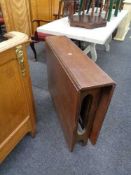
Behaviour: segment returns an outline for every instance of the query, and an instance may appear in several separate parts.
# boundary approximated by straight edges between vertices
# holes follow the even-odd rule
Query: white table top
[[[101,27],[93,29],[88,29],[77,27],[71,27],[68,21],[68,19],[67,17],[59,19],[44,25],[37,28],[37,32],[49,34],[54,35],[63,35],[69,37],[69,38],[84,41],[99,44],[105,44],[105,43],[109,37],[110,37],[113,32],[117,27],[125,16],[127,15],[127,11],[125,10],[121,10],[123,11],[119,12],[117,17],[112,17],[110,22],[107,22],[107,24],[105,27]]]
[[[131,0],[124,0],[124,2],[123,0],[124,4],[129,4],[127,3],[131,4]]]

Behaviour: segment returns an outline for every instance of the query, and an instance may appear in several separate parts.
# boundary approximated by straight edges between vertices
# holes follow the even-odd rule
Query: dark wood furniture
[[[59,5],[58,12],[54,14],[55,19],[61,19],[59,18],[68,16],[70,11],[69,12],[70,5],[72,5],[71,3],[73,2],[73,13],[78,12],[79,8],[79,0],[71,1],[73,0],[59,0]]]
[[[112,10],[114,7],[114,16],[117,16],[119,11],[121,10],[122,2],[121,0],[117,0],[114,4],[114,0],[105,0],[107,1],[101,0],[80,0],[78,13],[74,15],[75,8],[77,0],[62,0],[65,1],[68,7],[69,19],[70,25],[76,27],[83,27],[89,29],[97,28],[98,27],[102,27],[106,25],[108,19],[108,21],[110,21],[112,16]]]
[[[108,9],[110,4],[110,0],[107,0],[105,4],[103,4],[103,0],[98,1],[94,0],[82,0],[80,1],[79,10],[78,14],[75,14],[74,16],[74,10],[75,2],[77,1],[73,0],[69,0],[68,6],[69,12],[69,21],[71,26],[78,27],[83,27],[89,29],[100,27],[101,27],[105,26],[107,22],[106,18],[108,13]],[[105,12],[104,16],[102,16],[103,9]]]
[[[2,28],[4,24],[4,20],[1,8],[1,4],[0,7],[0,38],[3,34],[3,29]]]
[[[35,43],[37,43],[41,41],[45,41],[46,36],[50,36],[48,34],[38,33],[36,30],[33,35],[32,34],[31,39],[30,46],[34,54],[35,61],[37,61],[37,55],[35,47]],[[43,20],[36,20],[38,19],[34,20],[33,19],[32,23],[36,23],[36,25],[38,28],[41,24],[41,22],[46,22],[47,23],[51,21]]]
[[[102,70],[87,56],[69,39],[63,36],[51,36],[46,39],[47,60],[48,74],[48,85],[50,93],[59,116],[60,120],[70,151],[72,151],[76,142],[80,141],[86,144],[89,138],[93,144],[95,144],[97,140],[101,127],[113,93],[115,85],[114,81]]]
[[[3,34],[2,29],[3,24],[4,26],[4,21],[3,17],[0,17],[0,36]]]

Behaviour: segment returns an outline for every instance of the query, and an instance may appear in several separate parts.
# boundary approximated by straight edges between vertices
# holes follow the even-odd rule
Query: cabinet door
[[[26,93],[27,86],[26,88],[24,80],[28,77],[24,63],[21,59],[21,63],[20,65],[20,60],[18,61],[15,48],[14,48],[4,52],[0,53],[0,147],[2,146],[2,142],[4,143],[7,137],[11,136],[16,128],[19,128],[22,122],[27,120],[30,116],[30,111],[28,103],[28,97]],[[21,51],[18,53],[20,57],[22,53]],[[31,130],[31,126],[29,126],[29,131]]]
[[[29,1],[27,0],[0,0],[2,10],[6,26],[7,32],[12,31],[17,31],[25,33],[30,36],[32,32],[31,23],[30,12]]]
[[[53,18],[53,13],[57,11],[58,9],[59,4],[59,0],[30,0],[30,4],[32,13],[32,19],[39,19],[52,20]]]
[[[58,12],[59,2],[59,0],[30,0],[30,2],[31,16],[32,20],[37,19],[45,20],[49,20],[50,21],[54,19],[54,18],[53,14]],[[34,26],[34,30],[36,30],[36,28],[35,24],[33,24]]]

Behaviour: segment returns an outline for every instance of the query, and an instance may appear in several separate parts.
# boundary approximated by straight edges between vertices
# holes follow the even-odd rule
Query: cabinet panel
[[[0,117],[0,144],[12,131],[13,133],[14,128],[15,128],[29,115],[29,111],[27,107],[27,102],[20,73],[18,69],[18,64],[16,59],[11,59],[13,60],[9,60],[6,64],[0,65],[0,85],[1,83],[0,90],[0,116],[6,116],[3,118],[4,117]],[[6,130],[4,130],[4,129],[6,125]]]
[[[35,113],[33,97],[30,77],[29,73],[28,62],[27,64],[26,46],[24,43],[28,41],[28,36],[24,34],[20,34],[19,32],[10,32],[8,35],[10,39],[1,43],[0,44],[0,163],[4,160],[7,155],[8,155],[18,142],[22,139],[25,134],[29,132],[33,135],[35,134]]]
[[[25,33],[30,36],[32,35],[33,30],[36,30],[36,28],[35,24],[32,24],[32,20],[37,19],[45,20],[49,20],[50,21],[54,19],[53,13],[57,13],[59,5],[59,0],[18,0],[0,0],[0,2],[4,18],[7,30],[7,32],[12,31],[17,31]]]
[[[54,12],[56,12],[58,10],[59,0],[30,0],[32,15],[32,19],[38,19],[53,20],[53,16]]]
[[[11,31],[17,31],[25,33],[29,35],[30,37],[31,33],[31,21],[30,14],[29,1],[25,0],[2,0],[0,1],[4,18],[6,26],[8,32]]]
[[[53,16],[54,12],[56,14],[58,11],[59,4],[59,0],[30,0],[30,2],[31,16],[32,20],[38,19],[43,20],[45,20],[52,21],[54,18],[54,14]],[[36,26],[35,22],[32,27],[33,29],[33,31],[35,31],[37,26]],[[41,23],[41,25],[43,24],[45,23]]]

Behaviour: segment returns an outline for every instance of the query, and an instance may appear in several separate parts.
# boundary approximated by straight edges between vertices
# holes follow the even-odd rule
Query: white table
[[[93,29],[88,29],[77,27],[71,27],[68,21],[68,19],[67,17],[59,19],[44,25],[37,28],[37,32],[49,34],[54,35],[63,35],[68,37],[72,39],[88,42],[90,43],[86,49],[84,51],[86,54],[90,52],[91,54],[92,59],[95,61],[97,60],[97,54],[95,46],[97,44],[101,44],[106,46],[106,48],[107,52],[110,48],[109,47],[109,41],[111,41],[111,37],[113,32],[118,26],[123,19],[127,14],[127,12],[126,10],[122,10],[118,15],[117,17],[112,17],[110,22],[107,22],[107,25],[104,27],[97,28]]]

